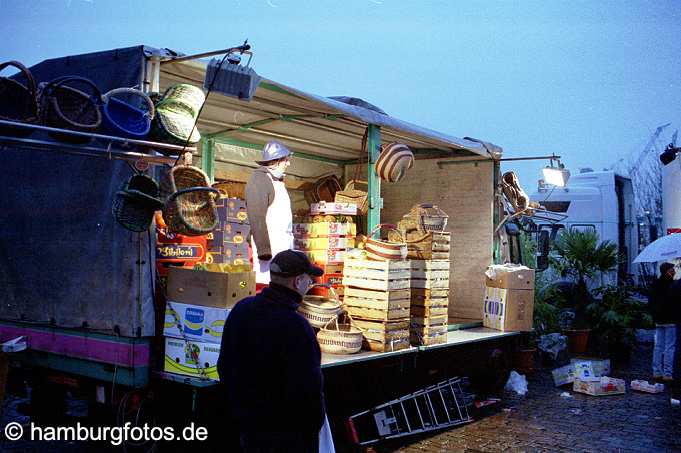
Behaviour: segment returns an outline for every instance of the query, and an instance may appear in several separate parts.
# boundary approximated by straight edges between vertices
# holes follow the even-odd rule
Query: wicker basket
[[[22,64],[16,61],[9,61],[4,63],[0,64],[0,71],[10,66],[17,67],[27,80],[27,87],[12,78],[0,77],[0,120],[30,123],[38,123],[38,110],[35,81],[30,71]],[[31,128],[24,128],[8,126],[0,126],[0,134],[22,137],[28,137],[32,132]]]
[[[395,225],[383,224],[378,224],[368,236],[364,248],[367,254],[367,258],[378,261],[403,260],[407,258],[407,244],[402,240],[398,242],[386,240],[373,239],[373,234],[382,227],[389,227],[393,230],[395,230]]]
[[[415,224],[421,233],[434,232],[441,232],[445,230],[449,216],[436,205],[430,204],[418,204],[413,206],[409,213],[404,216],[405,220],[410,221]]]
[[[150,136],[159,141],[184,146],[199,143],[201,136],[196,126],[199,112],[205,100],[205,95],[200,88],[187,84],[177,84],[168,88],[156,106],[156,116],[153,122]],[[158,150],[165,154],[177,154],[177,152],[164,150]]]
[[[206,234],[214,230],[218,223],[218,216],[215,201],[219,194],[218,190],[210,187],[207,175],[198,168],[190,166],[175,166],[164,177],[161,184],[162,197],[165,201],[163,216],[170,231],[189,236],[197,236]]]
[[[134,232],[142,232],[148,230],[151,224],[155,211],[159,210],[163,207],[163,203],[159,199],[159,186],[154,180],[145,175],[139,174],[135,174],[128,179],[119,192],[117,192],[113,202],[112,212],[117,222],[127,229]]]
[[[335,316],[322,327],[317,334],[317,339],[322,352],[334,354],[351,354],[356,353],[361,349],[363,341],[363,333],[359,328],[354,326],[352,318],[347,311],[342,312],[347,316],[349,323],[338,323],[338,315]],[[331,323],[335,323],[335,328],[330,328]]]
[[[342,310],[342,306],[336,293],[330,285],[322,284],[317,284],[312,287],[323,287],[328,288],[331,298],[320,296],[306,295],[303,299],[297,311],[310,323],[312,327],[321,328],[328,324],[331,320],[338,316]]]
[[[46,126],[83,132],[94,133],[99,131],[102,121],[102,117],[100,109],[101,103],[101,93],[93,82],[83,77],[65,76],[53,80],[42,87],[40,97],[40,112],[42,121]],[[52,137],[59,140],[72,143],[85,143],[90,141],[90,137],[51,132]],[[92,91],[92,95],[85,92],[65,85],[66,83],[84,85]]]
[[[355,188],[356,184],[358,183],[366,185],[369,184],[366,181],[352,180],[346,184],[345,188],[341,191],[336,192],[335,197],[335,202],[340,203],[351,203],[357,205],[358,213],[361,215],[365,215],[368,211],[368,195],[367,191],[360,190]]]
[[[103,104],[103,126],[105,131],[110,134],[135,139],[144,139],[149,133],[152,121],[154,117],[155,111],[154,105],[150,98],[144,92],[131,88],[119,88],[110,91],[102,96]],[[112,96],[123,94],[133,95],[141,99],[146,106],[147,110],[142,110],[128,103]]]

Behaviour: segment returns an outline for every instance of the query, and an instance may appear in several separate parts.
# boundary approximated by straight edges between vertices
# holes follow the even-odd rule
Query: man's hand
[[[261,261],[268,261],[272,259],[272,255],[270,254],[265,254],[261,255],[258,255],[258,259]]]

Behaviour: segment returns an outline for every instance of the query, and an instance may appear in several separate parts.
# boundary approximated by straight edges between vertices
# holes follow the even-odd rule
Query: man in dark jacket
[[[679,320],[680,300],[681,295],[678,282],[674,281],[675,272],[673,263],[662,263],[660,267],[660,276],[652,286],[649,297],[650,311],[656,327],[652,366],[654,380],[673,381],[673,367],[676,338],[676,324]]]
[[[324,271],[312,264],[304,253],[287,250],[276,255],[270,263],[271,283],[262,292],[239,302],[232,310],[225,323],[217,368],[227,396],[229,412],[233,420],[237,423],[242,447],[246,453],[274,453],[278,452],[317,453],[320,430],[325,420],[321,355],[315,334],[310,325],[296,310],[315,277],[320,277]]]

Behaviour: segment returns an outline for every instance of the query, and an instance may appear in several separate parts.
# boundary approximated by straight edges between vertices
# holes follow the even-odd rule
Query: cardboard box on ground
[[[489,267],[485,274],[485,294],[483,304],[483,326],[502,331],[531,331],[533,323],[534,291],[534,285],[535,275],[534,270],[524,266],[508,265],[494,265]]]

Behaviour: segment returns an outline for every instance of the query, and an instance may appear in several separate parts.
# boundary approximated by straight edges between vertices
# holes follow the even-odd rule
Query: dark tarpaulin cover
[[[149,254],[149,235],[128,232],[114,221],[111,210],[114,194],[133,172],[126,162],[29,149],[14,145],[0,145],[2,160],[1,178],[4,183],[0,198],[0,318],[52,324],[61,327],[84,327],[97,330],[117,332],[124,336],[149,336],[154,334],[152,283]],[[91,79],[104,93],[113,88],[139,86],[144,66],[144,46],[48,60],[30,68],[37,82],[46,82],[63,75],[77,75]],[[153,233],[151,247],[156,243]]]

